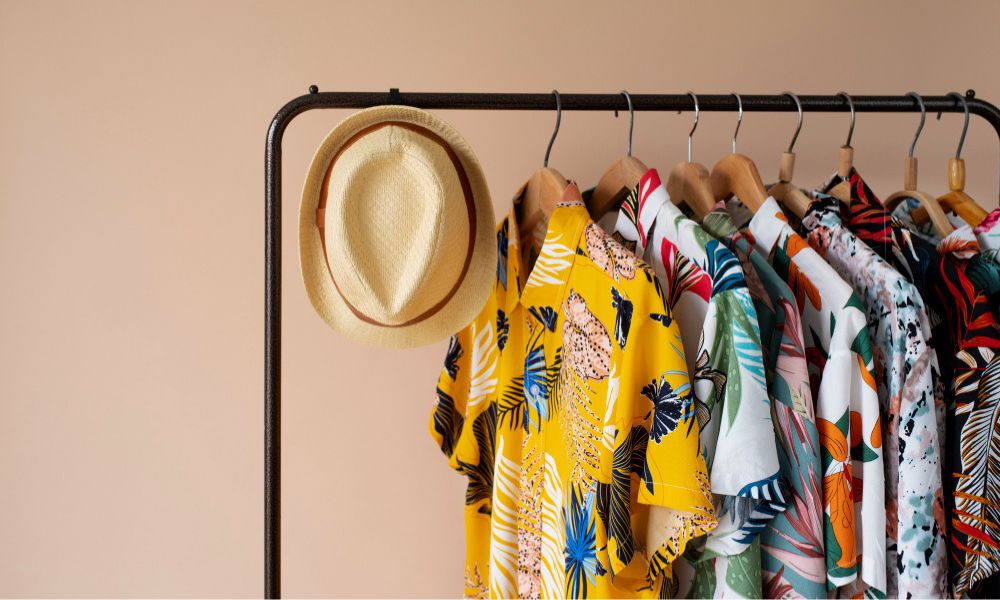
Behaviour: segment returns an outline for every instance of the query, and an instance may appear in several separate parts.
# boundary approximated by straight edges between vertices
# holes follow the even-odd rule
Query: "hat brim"
[[[497,253],[494,210],[483,171],[470,146],[450,124],[428,112],[408,106],[390,105],[365,109],[346,118],[333,128],[316,151],[304,183],[299,214],[299,242],[300,268],[307,293],[315,310],[330,327],[356,341],[375,346],[393,348],[415,347],[439,341],[462,329],[475,318],[487,300],[495,272]],[[337,290],[327,269],[325,253],[316,219],[324,178],[331,162],[343,145],[362,129],[387,121],[401,121],[425,127],[443,138],[459,158],[466,173],[472,192],[476,227],[469,267],[454,293],[438,311],[421,321],[403,326],[385,326],[367,322],[357,316]]]

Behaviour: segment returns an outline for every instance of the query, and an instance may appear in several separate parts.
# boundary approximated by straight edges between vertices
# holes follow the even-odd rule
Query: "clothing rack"
[[[301,113],[315,109],[359,109],[388,104],[405,105],[424,109],[507,110],[556,111],[556,97],[549,93],[402,93],[394,87],[387,92],[320,92],[314,84],[307,94],[294,98],[282,107],[273,118],[267,132],[265,151],[265,424],[264,432],[265,462],[265,594],[267,598],[280,598],[281,385],[281,288],[282,138],[289,123]],[[559,94],[561,109],[572,111],[628,111],[629,107],[623,94]],[[921,112],[913,97],[905,95],[851,96],[854,112],[901,113]],[[694,99],[686,94],[630,94],[632,107],[635,111],[691,111],[695,109]],[[789,95],[741,95],[742,110],[748,112],[795,112],[799,109]],[[798,95],[803,112],[848,112],[851,106],[843,95]],[[976,97],[973,89],[964,94],[969,113],[980,116],[990,123],[1000,139],[1000,108]],[[737,111],[738,105],[734,94],[698,95],[698,110],[703,111]],[[927,113],[964,112],[966,107],[954,96],[922,96]]]

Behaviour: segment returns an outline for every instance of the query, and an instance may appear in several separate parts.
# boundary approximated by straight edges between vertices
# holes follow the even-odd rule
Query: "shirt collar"
[[[981,249],[976,235],[970,225],[965,225],[957,228],[940,241],[937,246],[937,250],[942,254],[948,254],[960,260],[970,260],[980,253]]]
[[[672,206],[669,196],[658,175],[657,169],[649,169],[641,178],[633,190],[626,196],[618,213],[615,230],[624,239],[636,245],[635,255],[643,256],[650,232],[661,208],[667,205]]]
[[[577,247],[585,225],[590,221],[589,214],[582,200],[580,191],[576,183],[570,182],[548,220],[546,232],[539,257],[528,276],[522,291],[520,284],[520,274],[522,269],[519,234],[515,209],[513,205],[507,218],[508,224],[507,280],[505,306],[508,313],[514,310],[519,302],[525,306],[541,306],[561,303],[562,291],[568,281],[568,274],[562,278],[561,285],[545,283],[543,274],[537,269],[538,261],[547,257],[557,260],[574,261]]]
[[[837,198],[818,191],[809,191],[808,195],[811,201],[809,206],[801,221],[804,228],[810,230],[819,227],[835,228],[843,226],[842,210],[843,205]]]
[[[768,255],[778,243],[784,233],[784,228],[788,226],[787,219],[776,200],[769,196],[752,217],[747,227],[756,243]]]

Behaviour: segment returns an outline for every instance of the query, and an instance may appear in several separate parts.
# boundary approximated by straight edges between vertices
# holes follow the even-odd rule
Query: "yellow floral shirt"
[[[468,477],[465,507],[466,544],[465,595],[471,597],[656,597],[671,573],[670,564],[694,537],[705,534],[716,526],[680,333],[651,269],[593,224],[573,183],[550,218],[542,247],[529,274],[523,271],[516,219],[513,212],[498,226],[498,266],[494,292],[477,318],[451,340],[430,421],[430,432],[448,458],[450,465]],[[666,507],[651,513],[650,504]],[[646,539],[660,541],[647,548]]]

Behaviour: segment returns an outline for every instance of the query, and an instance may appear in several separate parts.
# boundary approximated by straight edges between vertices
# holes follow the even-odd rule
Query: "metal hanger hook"
[[[850,110],[851,118],[849,131],[846,142],[843,146],[847,147],[851,147],[851,142],[855,128],[856,116],[854,105],[851,96],[842,90],[841,92],[838,92],[837,96],[843,97],[846,101]]]
[[[550,153],[559,131],[561,122],[561,103],[560,96],[557,90],[553,90],[552,92],[555,97],[556,109],[556,120],[554,129],[551,137],[545,152],[543,163],[543,167],[548,168]]]
[[[700,110],[697,96],[692,92],[690,91],[686,93],[692,98],[694,106],[694,122],[688,136],[688,143],[687,147],[688,155],[687,161],[692,162],[692,152],[693,136],[697,128],[700,114]]]
[[[619,93],[625,97],[630,115],[630,120],[628,134],[627,156],[632,157],[632,147],[634,124],[634,111],[631,98],[628,92],[623,90]]]
[[[947,96],[956,98],[958,102],[960,102],[964,110],[964,123],[963,128],[956,151],[955,156],[956,159],[960,159],[969,125],[970,111],[965,97],[957,92],[949,92]],[[937,118],[940,119],[942,113],[939,112]]]
[[[915,147],[925,123],[926,111],[924,103],[921,96],[915,92],[910,91],[905,95],[914,98],[920,110],[921,115],[919,124],[916,130],[909,149],[908,158],[913,158]]]
[[[736,155],[737,142],[737,138],[738,134],[741,124],[743,116],[743,110],[741,97],[736,93],[731,93],[736,98],[738,110],[738,118],[736,127],[733,134],[732,141],[732,153]]]
[[[791,98],[794,102],[798,111],[798,123],[794,134],[786,152],[788,153],[792,153],[803,124],[803,110],[802,105],[798,97],[794,93],[786,91],[782,94]]]

